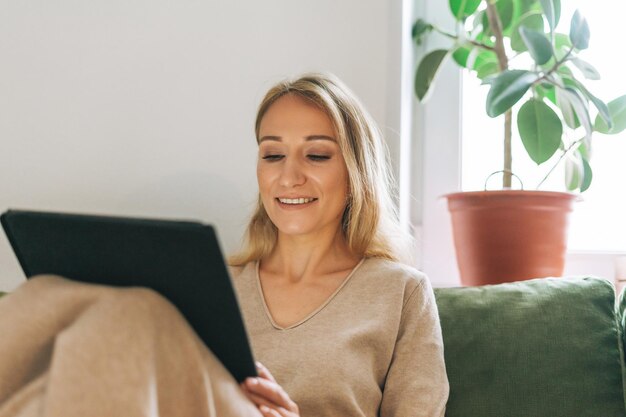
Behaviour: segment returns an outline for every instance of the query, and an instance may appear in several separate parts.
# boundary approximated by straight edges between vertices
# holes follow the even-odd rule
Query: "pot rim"
[[[576,193],[560,191],[529,190],[509,189],[502,189],[500,190],[466,191],[460,191],[446,194],[439,196],[440,199],[444,198],[448,200],[469,197],[483,197],[506,196],[516,196],[521,197],[525,196],[540,197],[550,197],[573,200],[577,202],[583,201],[584,199],[580,194]]]

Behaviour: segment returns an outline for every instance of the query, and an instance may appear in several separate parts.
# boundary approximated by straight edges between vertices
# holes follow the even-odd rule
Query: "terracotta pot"
[[[555,277],[563,275],[567,238],[568,216],[578,195],[569,193],[538,191],[502,190],[499,191],[463,192],[446,195],[451,216],[456,254],[462,284],[467,286],[500,283],[550,276]]]

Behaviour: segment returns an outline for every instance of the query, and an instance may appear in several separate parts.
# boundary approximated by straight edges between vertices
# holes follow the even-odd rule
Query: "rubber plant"
[[[591,140],[593,133],[616,134],[626,129],[626,95],[617,98],[607,104],[592,94],[587,86],[588,82],[600,79],[600,75],[593,65],[577,56],[589,46],[590,30],[585,18],[577,11],[572,16],[568,34],[556,31],[561,17],[561,0],[449,0],[449,9],[457,24],[455,33],[451,33],[421,19],[414,22],[412,36],[418,45],[435,33],[450,39],[452,43],[448,49],[438,49],[427,52],[418,64],[414,84],[416,96],[421,101],[426,100],[433,86],[436,75],[445,59],[450,58],[459,66],[473,72],[489,89],[486,101],[486,114],[491,117],[504,116],[504,145],[503,188],[510,188],[512,171],[511,143],[513,126],[513,112],[517,112],[516,123],[522,143],[530,158],[538,165],[556,159],[546,178],[564,161],[567,190],[584,192],[592,181],[592,171],[589,161],[591,153]]]

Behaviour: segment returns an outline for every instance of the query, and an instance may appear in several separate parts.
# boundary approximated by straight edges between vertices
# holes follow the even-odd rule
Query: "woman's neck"
[[[360,257],[351,252],[341,231],[333,235],[321,236],[296,236],[279,234],[275,249],[267,258],[262,260],[262,269],[268,272],[279,275],[290,281],[295,282],[312,279],[334,272],[351,269],[360,261]]]

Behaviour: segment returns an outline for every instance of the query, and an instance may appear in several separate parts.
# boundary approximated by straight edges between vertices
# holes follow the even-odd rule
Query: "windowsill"
[[[626,252],[622,251],[579,250],[571,250],[566,254],[566,258],[564,275],[592,275],[602,277],[611,280],[615,280],[618,275],[622,275],[621,279],[626,278],[626,256]],[[618,262],[623,266],[618,269]]]
[[[594,250],[576,249],[571,250],[567,250],[567,255],[580,256],[626,256],[626,251],[621,250]]]

